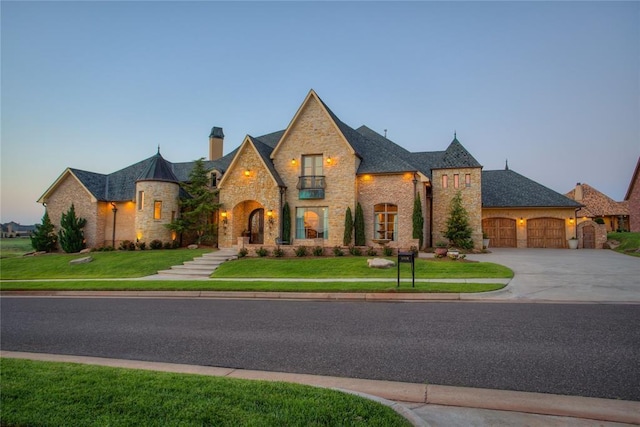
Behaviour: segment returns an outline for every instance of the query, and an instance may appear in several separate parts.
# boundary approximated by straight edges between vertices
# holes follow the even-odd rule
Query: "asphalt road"
[[[386,303],[191,299],[64,298],[26,298],[4,297],[0,299],[0,346],[1,350],[92,356],[335,376],[537,392],[640,401],[640,305],[582,304],[475,303]]]

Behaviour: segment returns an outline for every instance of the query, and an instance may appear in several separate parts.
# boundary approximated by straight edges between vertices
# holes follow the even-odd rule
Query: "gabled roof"
[[[239,157],[237,155],[245,145],[251,146],[255,150],[266,169],[268,170],[274,181],[279,187],[287,187],[277,172],[270,157],[271,154],[274,148],[270,146],[276,138],[277,131],[276,133],[266,135],[265,138],[269,144],[263,142],[259,139],[247,135],[239,148],[235,152],[234,157],[227,169],[233,169],[238,161]],[[228,176],[225,174],[219,184],[219,186],[222,186]]]
[[[487,208],[510,207],[558,207],[577,208],[582,205],[573,200],[517,173],[512,170],[506,169],[502,170],[482,171],[482,207]]]
[[[584,207],[577,212],[577,216],[593,217],[617,215],[629,215],[628,203],[624,202],[617,202],[607,196],[601,192],[586,183],[579,184],[582,188],[582,200],[578,200]],[[565,194],[568,198],[575,200],[575,196],[576,189],[574,189]]]
[[[640,185],[640,157],[639,157],[633,174],[626,194],[624,200],[628,200],[631,196],[633,189],[636,185]]]
[[[355,143],[358,145],[358,151],[361,155],[362,160],[357,173],[376,173],[409,172],[417,171],[422,173],[426,176],[430,177],[431,173],[430,167],[422,162],[412,153],[385,137],[372,130],[368,127],[363,125],[356,130],[362,137]]]
[[[468,167],[472,168],[475,167],[482,167],[477,161],[462,145],[454,134],[454,139],[443,153],[436,165],[431,168],[434,169],[457,168]]]

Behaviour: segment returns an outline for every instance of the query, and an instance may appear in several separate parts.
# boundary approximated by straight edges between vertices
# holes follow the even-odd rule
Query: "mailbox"
[[[412,287],[415,287],[415,255],[413,251],[407,252],[398,252],[397,269],[397,288],[400,284],[400,263],[411,263],[412,283]]]

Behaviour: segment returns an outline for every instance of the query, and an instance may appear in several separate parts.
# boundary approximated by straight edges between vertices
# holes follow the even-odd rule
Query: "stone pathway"
[[[195,258],[191,261],[187,261],[180,265],[173,266],[168,270],[159,271],[157,275],[148,276],[149,279],[180,279],[178,278],[208,279],[214,270],[221,264],[226,261],[237,259],[237,250],[233,248],[227,248],[204,254],[202,256]]]

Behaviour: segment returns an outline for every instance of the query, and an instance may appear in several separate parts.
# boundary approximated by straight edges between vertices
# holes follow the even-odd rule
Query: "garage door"
[[[507,218],[484,218],[482,222],[483,231],[490,237],[490,247],[517,247],[516,234],[516,220]]]
[[[565,224],[563,219],[551,218],[536,218],[527,220],[527,246],[530,248],[566,248],[566,243]]]

